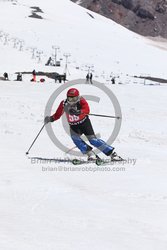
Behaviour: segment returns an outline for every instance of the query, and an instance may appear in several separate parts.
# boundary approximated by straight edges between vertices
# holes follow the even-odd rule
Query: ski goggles
[[[78,101],[79,100],[79,96],[78,96],[71,97],[73,96],[67,96],[67,101],[71,103],[74,103]]]

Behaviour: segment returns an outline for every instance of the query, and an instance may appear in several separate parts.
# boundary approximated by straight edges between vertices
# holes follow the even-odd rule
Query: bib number
[[[75,122],[79,120],[79,116],[73,115],[69,115],[69,122]]]

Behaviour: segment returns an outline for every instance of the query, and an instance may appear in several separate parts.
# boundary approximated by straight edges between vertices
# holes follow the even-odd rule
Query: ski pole
[[[87,115],[96,116],[109,118],[113,118],[120,119],[122,118],[118,116],[110,116],[106,115],[94,114],[91,113]]]
[[[29,154],[30,149],[31,149],[38,137],[42,131],[45,125],[45,122],[37,135],[31,145],[26,153],[26,155]]]
[[[66,151],[65,154],[69,154],[69,152],[73,150],[73,149],[77,147],[75,146],[71,148]]]

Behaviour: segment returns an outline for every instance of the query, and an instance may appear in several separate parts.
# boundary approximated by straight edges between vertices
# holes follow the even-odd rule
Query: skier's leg
[[[107,144],[107,143],[100,139],[96,137],[96,136],[93,129],[91,122],[89,118],[88,117],[82,126],[82,131],[87,137],[90,143],[97,148],[106,155],[108,156],[111,155],[114,149],[115,148],[111,146]]]
[[[81,136],[82,132],[79,126],[72,126],[71,125],[70,130],[71,137],[74,143],[80,150],[83,154],[88,154],[86,153],[92,150],[92,147],[87,144],[81,139]]]
[[[111,155],[114,149],[115,148],[111,146],[107,144],[107,143],[100,139],[95,137],[90,138],[89,136],[88,138],[90,143],[97,148],[106,155],[108,156]]]
[[[83,141],[80,137],[81,136],[73,135],[71,137],[74,143],[80,150],[83,154],[87,154],[87,151],[88,153],[91,149],[92,151],[92,147],[91,147]]]

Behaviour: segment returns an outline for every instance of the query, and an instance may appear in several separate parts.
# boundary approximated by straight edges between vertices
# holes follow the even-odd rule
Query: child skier
[[[65,112],[70,128],[70,134],[72,139],[74,143],[79,149],[82,153],[87,155],[88,157],[88,161],[93,161],[97,159],[96,155],[95,154],[92,150],[93,148],[80,138],[83,133],[88,139],[91,145],[92,145],[97,148],[106,155],[111,157],[111,159],[115,159],[119,156],[114,152],[114,148],[111,146],[107,144],[102,140],[96,137],[90,120],[88,114],[89,116],[90,109],[88,104],[86,100],[81,96],[80,96],[79,92],[76,88],[72,88],[68,90],[67,94],[67,98],[60,103],[59,106],[56,111],[52,116],[47,116],[45,117],[44,122],[46,124],[50,122],[53,122],[59,119],[62,115]]]

